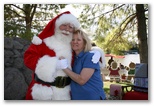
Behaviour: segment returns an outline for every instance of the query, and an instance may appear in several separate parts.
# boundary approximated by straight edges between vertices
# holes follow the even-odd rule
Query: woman
[[[67,61],[67,60],[62,57],[60,58],[61,60],[61,67],[66,74],[72,79],[71,86],[71,92],[72,100],[103,100],[107,97],[105,97],[105,93],[103,89],[103,83],[100,72],[100,67],[98,62],[96,63],[94,63],[91,61],[93,54],[89,52],[91,49],[91,43],[89,39],[88,38],[87,34],[80,30],[78,30],[74,32],[71,44],[73,50],[75,54],[73,68],[72,66],[72,70],[68,68]]]

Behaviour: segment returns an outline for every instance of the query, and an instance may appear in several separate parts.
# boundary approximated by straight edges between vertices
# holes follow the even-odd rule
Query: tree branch
[[[9,10],[16,14],[16,15],[20,17],[24,18],[26,17],[19,14],[18,13],[16,10],[13,10],[9,8]],[[17,8],[17,6],[13,4],[9,4],[11,5]],[[24,10],[18,7],[18,9],[21,9],[22,11]]]
[[[36,11],[37,4],[33,4],[35,5],[32,5],[33,9],[31,16],[31,22],[33,18]],[[32,8],[31,7],[31,9],[32,9]]]
[[[111,10],[101,14],[97,16],[92,19],[93,20],[96,18],[100,17],[111,12],[115,11],[115,10],[120,8],[126,4],[123,4]]]

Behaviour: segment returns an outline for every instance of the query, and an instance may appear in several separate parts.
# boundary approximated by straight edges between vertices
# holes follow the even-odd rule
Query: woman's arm
[[[94,69],[90,68],[83,68],[80,74],[77,74],[73,72],[73,71],[68,68],[62,70],[74,81],[81,85],[83,85],[90,79],[94,72]]]

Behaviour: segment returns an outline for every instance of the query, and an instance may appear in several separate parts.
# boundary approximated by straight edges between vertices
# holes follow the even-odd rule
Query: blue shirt
[[[87,52],[84,53],[83,51],[77,56],[75,56],[73,68],[73,72],[78,73],[76,74],[80,74],[83,68],[90,68],[95,69],[95,70],[92,76],[84,85],[80,85],[72,80],[71,83],[71,92],[72,100],[100,100],[100,98],[105,99],[105,93],[103,89],[103,84],[100,72],[100,68],[99,63],[96,63],[96,64],[92,62],[92,59],[93,53]]]

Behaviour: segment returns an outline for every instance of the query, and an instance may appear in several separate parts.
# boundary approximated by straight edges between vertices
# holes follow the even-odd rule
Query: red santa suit
[[[34,36],[32,42],[30,46],[26,51],[24,55],[24,62],[26,66],[32,70],[33,70],[33,75],[31,84],[30,84],[26,95],[26,99],[29,100],[70,100],[70,87],[69,85],[71,80],[70,79],[61,69],[58,69],[58,61],[60,56],[62,56],[68,59],[69,67],[71,70],[72,55],[73,57],[70,42],[72,38],[72,34],[71,36],[65,36],[60,33],[59,26],[62,24],[68,23],[72,24],[75,28],[79,28],[79,23],[77,19],[71,13],[67,11],[59,15],[50,21],[45,28],[38,36]]]

